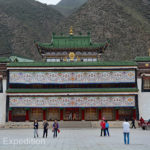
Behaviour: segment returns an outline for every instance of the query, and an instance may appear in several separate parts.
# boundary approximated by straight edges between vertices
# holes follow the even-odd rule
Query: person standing
[[[123,122],[123,128],[124,140],[124,144],[129,144],[129,136],[130,128],[130,124],[128,123],[128,119],[124,119],[126,120]]]
[[[104,132],[104,137],[106,135],[105,132],[105,121],[103,119],[100,124],[101,128],[101,135],[100,135],[101,137]]]
[[[48,128],[49,124],[48,123],[46,119],[43,124],[43,139],[45,136],[45,134],[47,139],[48,132]]]
[[[59,129],[59,125],[56,119],[53,124],[53,133],[54,131],[53,138],[55,138],[56,137],[57,139],[57,133]]]
[[[136,130],[135,121],[133,117],[131,124],[131,128],[133,128],[133,126]]]
[[[36,119],[34,122],[34,138],[38,137],[38,121]]]
[[[72,113],[70,113],[69,116],[69,120],[72,120]]]
[[[109,137],[109,124],[107,120],[105,122],[105,135],[108,135]]]
[[[74,111],[73,116],[73,120],[76,120],[76,113]]]

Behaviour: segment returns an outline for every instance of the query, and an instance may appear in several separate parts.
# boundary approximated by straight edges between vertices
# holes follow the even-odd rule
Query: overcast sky
[[[56,4],[60,1],[62,0],[35,0],[37,1],[48,4]]]

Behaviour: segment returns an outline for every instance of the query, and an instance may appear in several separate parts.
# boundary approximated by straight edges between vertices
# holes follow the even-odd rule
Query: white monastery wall
[[[139,94],[138,98],[139,104],[139,117],[143,117],[144,120],[146,120],[150,119],[150,92],[142,92],[142,79],[140,78],[138,78],[138,84]]]
[[[3,91],[4,92],[0,93],[0,125],[4,125],[6,120],[6,79],[3,79],[2,83],[3,81],[2,85],[3,87]]]

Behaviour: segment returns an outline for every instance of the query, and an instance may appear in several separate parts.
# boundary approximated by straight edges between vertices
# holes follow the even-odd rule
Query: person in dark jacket
[[[34,122],[34,138],[38,137],[38,121],[36,119]]]
[[[43,139],[45,136],[45,134],[47,139],[48,132],[48,128],[49,124],[48,123],[46,119],[43,124]]]
[[[135,122],[134,118],[132,118],[131,127],[132,129],[134,127],[136,130]]]
[[[59,125],[56,119],[53,124],[53,133],[54,131],[53,138],[55,138],[56,137],[57,139],[57,134],[59,127]]]

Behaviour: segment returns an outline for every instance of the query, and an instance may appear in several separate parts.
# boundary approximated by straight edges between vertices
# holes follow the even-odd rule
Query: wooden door
[[[47,111],[47,117],[46,115],[47,120],[53,121],[56,120],[60,120],[60,109],[58,108],[49,108]]]
[[[124,120],[126,117],[128,120],[132,120],[133,116],[133,109],[131,108],[120,108],[119,111],[119,120]]]
[[[12,121],[21,122],[21,121],[25,121],[26,119],[26,112],[25,108],[13,108],[12,113]]]
[[[112,108],[103,108],[102,111],[102,118],[104,118],[106,120],[115,120],[115,110]]]
[[[43,112],[42,108],[33,108],[30,110],[29,119],[29,120],[33,120],[31,121],[35,120],[39,120],[39,121],[43,120]]]
[[[98,120],[98,112],[97,108],[86,108],[85,111],[85,120],[90,121],[94,121]]]

